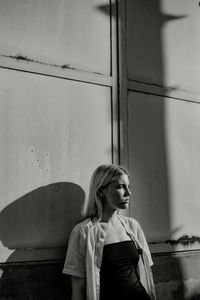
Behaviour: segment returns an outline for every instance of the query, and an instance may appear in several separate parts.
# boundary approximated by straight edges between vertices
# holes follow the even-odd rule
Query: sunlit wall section
[[[199,248],[199,243],[200,239],[199,232],[200,222],[199,215],[200,205],[199,201],[200,189],[199,181],[200,175],[200,104],[172,99],[166,99],[165,106],[166,141],[166,146],[168,161],[168,169],[170,192],[170,197],[171,207],[170,211],[171,219],[172,240],[185,241],[185,249],[189,246],[193,248]],[[176,249],[180,249],[178,242],[176,248]]]
[[[56,1],[50,0],[41,0],[37,1],[33,0],[28,1],[20,0],[12,1],[0,1],[0,59],[9,58],[15,60],[24,60],[28,62],[34,61],[42,66],[49,65],[65,68],[72,68],[97,72],[104,74],[110,74],[110,20],[108,16],[99,12],[98,7],[103,4],[109,4],[109,1],[95,0],[87,0],[83,1],[79,0],[60,0]]]
[[[113,162],[113,150],[118,151],[112,141],[117,139],[117,134],[114,138],[113,122],[117,123],[117,100],[112,96],[116,94],[116,75],[113,71],[111,60],[116,59],[112,55],[112,43],[114,39],[110,15],[110,1],[96,0],[89,0],[27,1],[18,0],[14,1],[0,1],[0,156],[0,263],[28,261],[41,261],[63,259],[65,256],[68,238],[73,226],[81,219],[81,209],[88,194],[89,182],[92,172],[100,164]],[[108,13],[101,11],[101,6],[106,6]]]
[[[40,199],[40,205],[34,194],[34,190],[55,183],[71,182],[82,188],[84,192],[80,199],[73,199],[78,202],[84,200],[85,194],[88,190],[89,179],[94,168],[99,164],[112,161],[111,144],[111,112],[110,89],[84,83],[80,83],[35,75],[8,71],[1,71],[1,110],[1,131],[0,135],[1,151],[0,159],[1,167],[1,195],[0,236],[6,247],[14,246],[33,247],[36,241],[37,247],[50,244],[56,246],[56,240],[62,247],[65,237],[61,232],[65,232],[68,223],[66,218],[64,227],[50,232],[51,225],[50,221],[53,210],[56,206],[52,201],[53,207],[45,206],[49,199]],[[66,184],[65,189],[66,195],[62,193],[66,201],[58,199],[58,212],[62,209],[73,214],[74,205],[72,206]],[[23,230],[19,233],[14,234],[16,227],[20,231],[19,222],[23,224],[30,229],[29,234],[23,235]],[[57,194],[52,188],[52,194],[44,195],[51,198]],[[31,217],[31,212],[27,205],[28,201],[36,220]],[[59,213],[52,222],[59,222]],[[11,206],[18,202],[16,212]],[[29,193],[26,204],[23,196]],[[24,224],[23,219],[27,220],[27,224]],[[31,201],[31,192],[33,192],[33,198]],[[58,236],[63,237],[59,242]],[[29,221],[26,214],[30,214]],[[64,215],[62,213],[61,223]],[[38,228],[38,222],[41,223]]]

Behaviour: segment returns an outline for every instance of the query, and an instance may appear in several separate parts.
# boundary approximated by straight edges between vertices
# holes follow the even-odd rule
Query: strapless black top
[[[119,242],[105,245],[103,253],[102,264],[100,274],[100,300],[105,300],[110,299],[115,300],[127,300],[129,299],[134,300],[150,300],[149,296],[144,288],[141,283],[139,277],[137,273],[137,267],[139,259],[138,251],[133,241],[122,241],[124,242]]]

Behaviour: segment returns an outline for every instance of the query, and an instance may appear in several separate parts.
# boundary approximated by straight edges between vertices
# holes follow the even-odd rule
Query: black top
[[[148,300],[150,299],[146,291],[142,285],[140,281],[139,277],[137,273],[137,265],[139,260],[139,256],[138,251],[133,241],[122,241],[124,242],[119,242],[105,245],[104,247],[100,277],[100,299],[103,300],[109,299],[116,300],[134,299],[139,300]]]

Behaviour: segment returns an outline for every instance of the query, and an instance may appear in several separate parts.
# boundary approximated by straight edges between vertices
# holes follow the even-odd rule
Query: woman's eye
[[[126,189],[130,190],[131,189],[130,186],[120,185],[118,185],[118,189]]]
[[[120,189],[123,188],[123,185],[118,185],[119,190]]]
[[[124,188],[125,190],[126,186],[122,184],[122,185],[117,186],[120,188]]]

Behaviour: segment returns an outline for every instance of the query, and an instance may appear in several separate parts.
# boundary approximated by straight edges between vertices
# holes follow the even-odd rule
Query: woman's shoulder
[[[92,224],[92,222],[91,218],[85,218],[87,219],[83,219],[82,221],[78,223],[74,226],[73,231],[77,232],[78,231],[85,231],[86,229],[87,228],[91,226]]]
[[[120,217],[122,221],[127,227],[131,229],[132,233],[134,233],[137,237],[141,235],[141,233],[143,233],[140,223],[134,218],[132,217],[121,215],[120,216]]]

